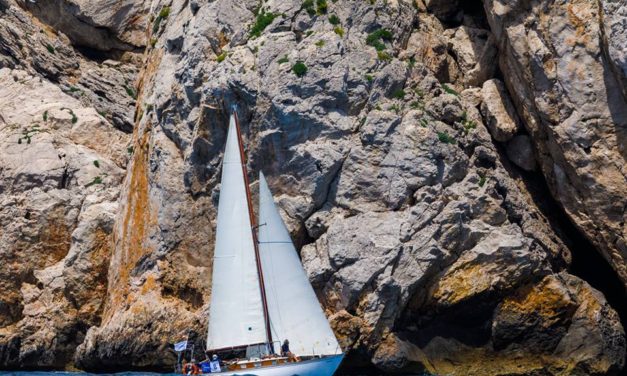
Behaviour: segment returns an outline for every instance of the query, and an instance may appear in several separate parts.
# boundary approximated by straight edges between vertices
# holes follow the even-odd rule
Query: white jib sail
[[[238,138],[234,117],[231,116],[226,146],[223,159],[221,184],[218,211],[215,248],[213,262],[212,291],[211,295],[207,349],[219,349],[266,342],[266,334],[261,296],[249,214]]]
[[[276,206],[264,176],[260,172],[259,187],[259,246],[273,340],[282,342],[288,338],[290,345],[290,349],[294,354],[302,356],[315,355],[328,355],[341,353],[341,349],[315,294],[305,272],[287,229]]]

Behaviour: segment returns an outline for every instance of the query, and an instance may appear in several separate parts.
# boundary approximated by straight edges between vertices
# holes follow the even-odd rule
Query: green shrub
[[[416,100],[410,103],[410,107],[413,109],[422,109],[423,107],[422,103],[420,101]]]
[[[152,32],[154,34],[158,31],[161,23],[163,19],[165,19],[169,16],[170,12],[170,7],[167,6],[162,8],[153,23]]]
[[[399,90],[395,90],[392,94],[393,97],[399,99],[403,99],[406,93],[405,92],[403,89],[397,89]]]
[[[325,41],[324,40],[320,40],[314,44],[318,47],[323,47],[325,45]]]
[[[278,60],[278,64],[283,64],[289,62],[289,59],[287,55],[285,55],[285,56],[281,58]]]
[[[158,18],[162,18],[163,19],[168,17],[170,13],[170,9],[171,10],[169,6],[166,6],[162,8],[158,15]]]
[[[316,12],[318,15],[322,15],[327,13],[328,9],[328,5],[326,0],[316,0]]]
[[[48,118],[48,110],[46,110],[43,114],[43,121],[46,122]]]
[[[227,56],[227,52],[225,51],[224,50],[221,54],[216,57],[216,61],[219,63],[220,63],[225,60],[225,59]]]
[[[49,53],[55,54],[55,49],[52,45],[48,44],[46,44],[46,47]]]
[[[341,37],[345,36],[344,35],[344,30],[341,26],[337,26],[334,28],[334,32]]]
[[[481,174],[479,174],[480,178],[478,184],[481,188],[482,187],[485,185],[486,180],[487,180],[485,175]]]
[[[367,81],[368,82],[370,83],[374,81],[374,77],[372,75],[368,74],[367,75],[366,73],[365,78]]]
[[[314,2],[313,0],[304,0],[303,3],[302,8],[306,10],[307,13],[311,16],[315,15],[316,13]]]
[[[438,135],[438,139],[439,141],[444,143],[453,144],[455,143],[455,139],[449,135],[445,132],[438,132],[437,135]]]
[[[128,146],[127,149],[127,153],[130,155],[132,155],[134,150],[133,146]]]
[[[154,48],[157,42],[157,39],[156,38],[151,38],[150,41],[151,48],[152,47]]]
[[[444,91],[450,94],[457,96],[459,96],[459,93],[447,85],[445,84],[441,84],[442,87]]]
[[[96,176],[91,182],[85,185],[85,187],[89,187],[96,184],[102,184],[102,177],[100,176]]]
[[[264,29],[273,22],[276,17],[276,15],[270,12],[264,13],[263,12],[258,14],[256,20],[251,29],[249,35],[253,38],[259,37]]]
[[[384,61],[388,61],[392,59],[392,57],[387,53],[383,51],[377,51],[377,56],[379,60]]]
[[[136,99],[136,95],[135,91],[131,87],[124,85],[124,88],[126,92],[131,98]]]
[[[340,23],[340,21],[339,17],[334,14],[333,14],[328,17],[329,22],[333,25],[339,25]]]
[[[297,61],[293,66],[292,69],[295,74],[299,77],[300,77],[304,76],[307,72],[308,69],[307,68],[305,64],[301,61]]]
[[[100,168],[100,165],[98,160],[94,160],[93,163],[95,167]]]
[[[383,51],[385,48],[385,44],[380,40],[392,40],[393,36],[389,30],[385,29],[379,29],[367,35],[366,42],[367,44],[374,47],[378,51]]]
[[[153,22],[152,33],[153,34],[154,34],[158,32],[162,18],[159,18],[159,17]]]

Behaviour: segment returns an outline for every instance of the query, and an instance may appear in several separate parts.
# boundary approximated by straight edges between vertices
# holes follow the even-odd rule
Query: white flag
[[[187,346],[187,340],[179,342],[175,344],[174,345],[174,349],[176,352],[180,352],[186,350]]]

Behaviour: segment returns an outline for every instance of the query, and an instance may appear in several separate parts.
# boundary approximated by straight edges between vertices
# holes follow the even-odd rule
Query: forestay
[[[341,350],[304,270],[288,231],[279,213],[265,179],[261,172],[259,182],[259,245],[273,340],[281,342],[287,338],[290,342],[290,350],[299,356],[339,354]]]
[[[256,261],[246,194],[240,149],[234,116],[231,115],[223,162],[213,265],[213,271],[207,349],[219,349],[266,342],[266,334]]]

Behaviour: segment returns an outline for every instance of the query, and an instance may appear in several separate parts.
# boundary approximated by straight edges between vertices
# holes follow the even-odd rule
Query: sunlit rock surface
[[[170,345],[189,334],[198,348],[204,348],[222,151],[229,109],[235,104],[242,123],[251,171],[263,170],[301,254],[304,266],[347,355],[346,366],[374,366],[384,372],[428,372],[453,375],[618,374],[625,363],[625,334],[618,315],[600,292],[567,271],[572,256],[559,229],[553,228],[526,185],[520,169],[544,174],[555,199],[579,228],[607,258],[620,276],[624,267],[624,161],[622,147],[625,67],[620,44],[625,6],[617,2],[564,4],[537,1],[525,8],[485,0],[485,9],[441,1],[334,2],[270,1],[141,1],[100,9],[106,2],[66,1],[28,3],[0,0],[0,65],[0,109],[3,139],[0,169],[0,262],[11,267],[0,269],[0,367],[77,367],[90,370],[169,369],[177,359]],[[63,13],[63,23],[54,23],[42,14],[54,2]],[[578,72],[580,60],[593,69]],[[86,36],[84,27],[100,30]],[[547,27],[542,34],[530,26]]]

